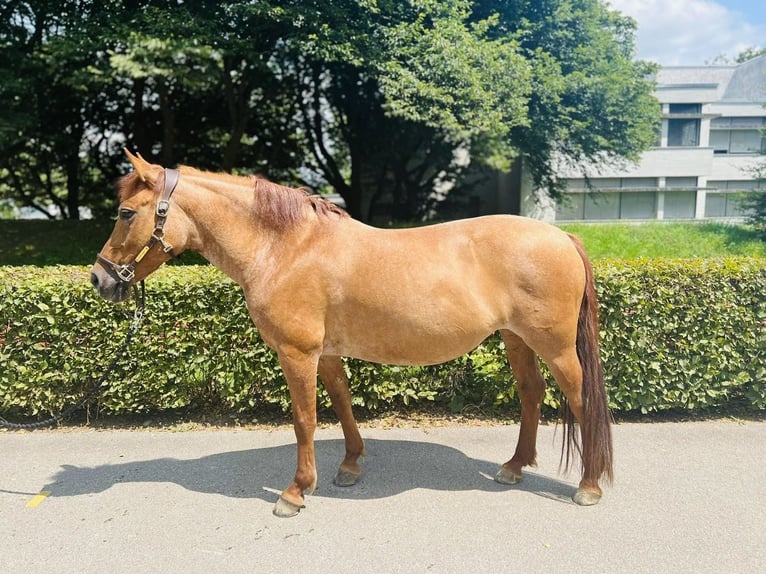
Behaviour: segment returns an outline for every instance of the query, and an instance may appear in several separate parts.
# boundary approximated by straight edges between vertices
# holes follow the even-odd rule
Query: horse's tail
[[[609,410],[599,349],[599,332],[598,305],[592,266],[579,239],[569,235],[583,262],[586,275],[586,282],[578,319],[576,339],[576,349],[583,376],[582,386],[583,418],[580,422],[582,439],[582,448],[574,431],[574,416],[568,404],[564,401],[564,433],[567,467],[569,466],[573,449],[580,451],[583,469],[583,477],[598,479],[604,476],[610,484],[613,479],[613,452],[611,426],[611,415]]]

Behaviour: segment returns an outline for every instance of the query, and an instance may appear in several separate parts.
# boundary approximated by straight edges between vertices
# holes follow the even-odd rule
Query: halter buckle
[[[129,283],[134,279],[135,275],[135,270],[129,265],[120,265],[122,266],[115,267],[114,271],[119,278],[124,282]]]
[[[160,217],[166,217],[168,213],[170,208],[170,204],[168,200],[161,199],[163,200],[158,201],[156,209],[156,215]]]

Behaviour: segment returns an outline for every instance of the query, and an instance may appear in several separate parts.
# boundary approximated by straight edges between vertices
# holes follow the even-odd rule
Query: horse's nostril
[[[99,279],[97,275],[93,272],[90,275],[90,281],[94,288],[98,289],[99,287]]]

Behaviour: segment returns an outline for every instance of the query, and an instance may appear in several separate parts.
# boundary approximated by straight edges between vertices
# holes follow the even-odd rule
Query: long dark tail
[[[569,466],[573,450],[580,451],[583,470],[583,477],[596,479],[605,478],[610,484],[613,480],[613,451],[610,414],[604,381],[603,367],[600,359],[598,305],[592,266],[579,239],[569,235],[582,259],[586,274],[586,282],[578,320],[576,340],[576,350],[583,374],[582,397],[584,407],[583,418],[580,422],[582,441],[581,446],[574,428],[574,416],[568,404],[564,403],[564,435],[567,465]]]

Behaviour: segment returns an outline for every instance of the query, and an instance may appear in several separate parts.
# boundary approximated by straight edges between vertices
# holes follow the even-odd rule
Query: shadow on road
[[[553,500],[571,504],[571,497],[577,489],[571,484],[531,472],[525,472],[524,480],[518,485],[509,487],[494,482],[493,477],[498,468],[497,463],[471,458],[455,448],[427,442],[369,439],[365,441],[367,455],[363,462],[363,476],[355,487],[341,488],[331,482],[344,451],[343,440],[333,440],[320,440],[315,443],[319,477],[318,486],[314,496],[344,499],[377,499],[393,496],[414,489],[444,490],[449,491],[477,490],[500,493],[510,489],[525,491]],[[102,492],[122,483],[173,483],[191,491],[235,498],[257,498],[274,503],[278,492],[288,484],[294,472],[295,446],[291,444],[219,453],[195,459],[162,458],[88,467],[64,465],[45,490],[50,490],[55,497],[78,496]]]

